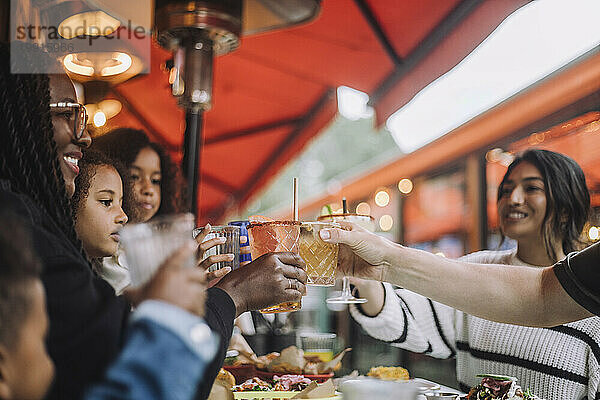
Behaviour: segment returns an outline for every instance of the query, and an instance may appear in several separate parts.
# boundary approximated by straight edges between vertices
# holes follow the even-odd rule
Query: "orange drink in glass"
[[[271,252],[291,252],[298,253],[299,249],[300,225],[300,221],[268,221],[249,224],[247,228],[249,236],[250,248],[252,259],[253,261],[264,254]],[[260,310],[261,313],[273,313],[295,311],[301,309],[301,302],[287,302]]]

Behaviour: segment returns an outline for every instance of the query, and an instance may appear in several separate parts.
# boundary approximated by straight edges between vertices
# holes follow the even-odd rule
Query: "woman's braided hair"
[[[49,78],[44,74],[11,74],[10,53],[8,44],[0,43],[0,132],[1,136],[0,155],[0,178],[9,180],[13,190],[27,196],[40,206],[80,252],[85,255],[81,242],[77,236],[71,214],[71,208],[59,162],[56,143],[53,138],[53,128],[49,105],[50,101]],[[40,67],[40,73],[45,63],[53,62],[40,51],[29,63]],[[19,53],[20,56],[30,57],[32,53],[30,49]]]

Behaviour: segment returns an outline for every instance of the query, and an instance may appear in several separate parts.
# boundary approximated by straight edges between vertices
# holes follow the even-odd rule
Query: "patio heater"
[[[173,65],[169,79],[173,94],[186,113],[186,123],[182,167],[188,188],[187,203],[193,213],[197,206],[197,193],[200,175],[199,170],[203,136],[203,114],[211,108],[212,100],[213,61],[216,56],[226,54],[236,49],[239,45],[241,36],[287,27],[309,21],[317,15],[320,8],[320,0],[208,0],[200,1],[178,0],[156,0],[155,26],[158,40],[161,46],[171,51],[173,55]]]

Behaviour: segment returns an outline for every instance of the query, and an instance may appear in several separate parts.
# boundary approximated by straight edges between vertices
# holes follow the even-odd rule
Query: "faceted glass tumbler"
[[[316,286],[333,286],[335,283],[335,274],[337,267],[339,246],[336,244],[326,243],[320,239],[319,234],[321,229],[339,227],[339,225],[331,223],[315,222],[303,222],[300,229],[299,254],[306,263],[306,270],[308,277],[308,284]]]
[[[264,254],[271,252],[291,252],[298,253],[298,248],[300,233],[300,227],[301,223],[298,221],[271,221],[267,222],[253,223],[247,226],[249,236],[250,248],[252,259],[255,260]],[[272,313],[294,311],[298,310],[302,307],[300,302],[287,302],[260,310],[263,313]]]

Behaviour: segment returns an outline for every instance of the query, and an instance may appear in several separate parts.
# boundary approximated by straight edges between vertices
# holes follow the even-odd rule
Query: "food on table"
[[[228,350],[226,354],[226,356],[223,363],[224,366],[234,366],[241,365],[242,363],[239,358],[239,352],[236,350]]]
[[[235,385],[235,379],[233,375],[229,372],[221,368],[215,380],[221,383],[225,385],[223,386],[231,387]]]
[[[300,391],[305,389],[312,381],[302,375],[298,375],[286,374],[288,375],[277,376],[277,375],[273,378],[275,391]]]
[[[306,363],[303,351],[295,346],[290,346],[282,351],[279,357],[272,360],[267,369],[272,372],[288,374],[302,374],[305,363]]]
[[[539,400],[540,398],[534,395],[528,390],[524,392],[521,387],[517,384],[517,378],[513,377],[498,375],[482,374],[476,376],[483,378],[480,384],[472,388],[467,396],[467,400],[494,400],[498,399],[503,400]]]
[[[232,374],[225,370],[221,369],[218,374],[212,386],[209,396],[207,400],[229,400],[233,399],[232,392],[232,388],[235,383],[235,379]]]
[[[258,360],[256,364],[255,364],[257,368],[263,370],[267,370],[268,365],[275,359],[280,356],[280,353],[276,352],[271,352],[271,353],[261,356],[257,357]]]
[[[340,364],[343,357],[350,349],[346,349],[338,354],[330,361],[324,362],[311,356],[306,356],[303,351],[295,346],[291,346],[281,351],[280,355],[274,358],[263,367],[257,364],[257,368],[263,370],[265,369],[271,372],[287,374],[294,374],[317,375],[329,374],[335,370],[340,368]]]
[[[239,385],[233,386],[232,391],[236,392],[253,391],[270,391],[274,388],[270,384],[264,381],[257,377],[255,377],[250,379]]]
[[[389,367],[379,366],[377,367],[372,367],[367,375],[373,377],[384,380],[409,380],[409,374],[407,370],[401,367]]]

